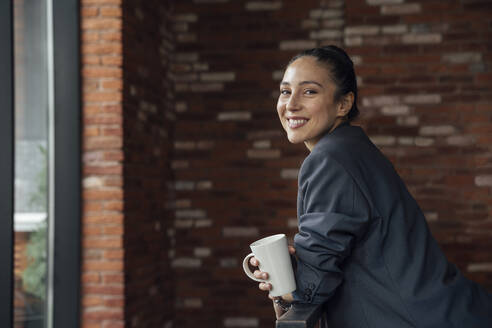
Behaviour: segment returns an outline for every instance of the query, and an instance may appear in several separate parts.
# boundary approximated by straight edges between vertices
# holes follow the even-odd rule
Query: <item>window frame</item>
[[[53,298],[53,328],[80,327],[80,282],[81,260],[81,133],[80,48],[80,7],[79,0],[51,0],[53,21],[54,113],[54,176],[54,243]],[[9,292],[0,292],[0,321],[4,327],[13,327],[13,276],[14,262],[13,258],[14,240],[13,224],[14,204],[14,91],[13,15],[13,5],[11,1],[0,1],[0,148],[3,152],[0,165],[0,229],[0,290]]]

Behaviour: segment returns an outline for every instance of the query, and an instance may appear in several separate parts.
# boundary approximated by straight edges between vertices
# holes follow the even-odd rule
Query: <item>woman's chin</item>
[[[304,141],[304,139],[294,136],[288,134],[288,136],[287,136],[290,143],[295,144],[303,143]]]

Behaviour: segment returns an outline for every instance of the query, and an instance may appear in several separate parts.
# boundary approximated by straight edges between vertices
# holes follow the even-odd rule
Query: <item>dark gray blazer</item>
[[[492,328],[492,295],[475,283],[465,278],[455,266],[448,262],[429,230],[422,212],[391,164],[369,139],[361,128],[345,123],[323,137],[304,161],[299,172],[298,212],[299,230],[293,241],[298,259],[296,273],[297,289],[294,293],[294,301],[306,303],[326,303],[325,319],[329,326],[335,328],[367,327],[382,328],[428,327],[433,328]]]

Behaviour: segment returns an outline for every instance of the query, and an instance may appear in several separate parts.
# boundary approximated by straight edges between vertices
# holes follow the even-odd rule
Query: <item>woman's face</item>
[[[343,118],[347,112],[343,107],[343,102],[334,103],[334,95],[336,91],[336,86],[330,78],[330,71],[322,64],[318,63],[315,57],[309,56],[305,56],[296,60],[288,66],[284,74],[283,79],[280,85],[280,93],[277,104],[277,110],[281,123],[287,134],[288,139],[292,143],[297,143],[304,142],[310,151],[318,141],[326,132],[330,132],[343,121]]]

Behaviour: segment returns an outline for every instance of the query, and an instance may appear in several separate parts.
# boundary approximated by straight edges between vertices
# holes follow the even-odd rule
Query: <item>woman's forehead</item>
[[[331,82],[330,73],[328,69],[322,64],[318,62],[316,58],[311,56],[305,56],[296,60],[289,65],[286,70],[283,77],[282,84],[288,83],[289,84],[298,84],[307,81],[312,81],[316,82],[320,84],[325,84]]]

